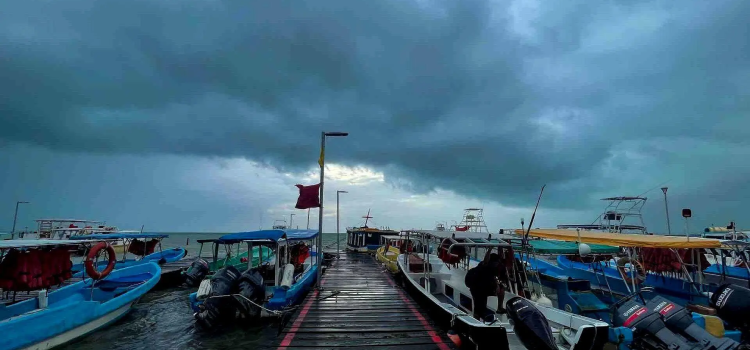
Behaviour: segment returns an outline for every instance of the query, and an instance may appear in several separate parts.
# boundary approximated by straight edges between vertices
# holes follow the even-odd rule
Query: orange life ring
[[[90,249],[85,261],[85,266],[86,272],[88,276],[95,280],[99,280],[105,277],[114,269],[116,262],[116,258],[114,248],[104,242],[100,242],[94,246]],[[106,249],[108,254],[109,258],[108,264],[104,270],[100,272],[95,269],[94,264],[94,260],[100,251]]]
[[[646,277],[646,273],[642,265],[636,260],[631,259],[627,257],[623,257],[617,261],[617,268],[623,279],[627,283],[632,283],[633,279],[629,276],[631,275],[625,272],[625,265],[630,262],[631,268],[635,268],[636,275],[635,278],[635,284],[641,284],[645,281]]]

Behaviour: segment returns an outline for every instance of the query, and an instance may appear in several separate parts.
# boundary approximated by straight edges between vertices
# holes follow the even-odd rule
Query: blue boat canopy
[[[225,235],[219,238],[218,243],[230,244],[237,243],[248,240],[268,240],[276,242],[285,238],[289,241],[300,240],[310,240],[318,236],[318,230],[304,230],[288,229],[286,230],[262,230],[258,231],[242,232]]]
[[[133,233],[121,234],[114,233],[110,234],[95,234],[83,235],[71,236],[70,239],[75,240],[99,240],[122,239],[136,239],[140,238],[144,239],[147,238],[160,239],[170,237],[166,234],[146,233]]]

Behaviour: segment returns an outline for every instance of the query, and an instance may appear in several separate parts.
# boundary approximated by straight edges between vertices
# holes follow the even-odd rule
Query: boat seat
[[[706,306],[691,304],[687,304],[686,307],[688,310],[699,314],[712,316],[716,315],[717,311],[716,309]]]

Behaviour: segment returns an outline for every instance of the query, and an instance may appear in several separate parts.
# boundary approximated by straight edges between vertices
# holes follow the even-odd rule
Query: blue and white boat
[[[111,324],[125,315],[140,298],[158,283],[161,270],[157,264],[149,263],[116,270],[98,280],[88,278],[72,284],[58,286],[46,286],[34,297],[18,302],[0,303],[0,331],[3,349],[47,349],[67,343]],[[22,254],[27,256],[43,254],[41,247],[45,253],[54,250],[69,254],[70,248],[84,243],[83,241],[63,240],[46,241],[25,240],[21,241],[0,241],[0,250],[5,251],[5,259],[11,254]],[[8,268],[11,264],[0,264],[0,268]],[[7,272],[3,277],[8,278]]]
[[[70,240],[90,240],[112,242],[122,241],[123,245],[115,248],[116,253],[121,254],[121,259],[118,259],[115,265],[115,269],[129,267],[152,262],[160,264],[178,261],[182,259],[186,256],[186,250],[182,247],[162,249],[161,241],[169,236],[165,234],[147,233],[114,233],[110,234],[95,234],[71,236]],[[84,272],[83,263],[73,264],[74,277],[82,277]],[[97,263],[97,267],[101,268],[107,265],[107,261],[101,261]],[[134,257],[129,257],[128,253],[132,253]]]
[[[248,245],[247,251],[252,251],[257,246],[269,247],[273,253],[272,259],[263,260],[259,266],[249,265],[246,271],[240,272],[233,265],[226,266],[215,273],[210,280],[203,280],[198,292],[190,294],[190,305],[196,313],[196,318],[204,324],[211,323],[218,317],[234,317],[235,310],[230,307],[231,315],[221,315],[226,308],[226,302],[245,301],[247,308],[239,311],[249,318],[279,316],[282,311],[299,303],[315,283],[322,259],[322,255],[318,253],[314,243],[319,231],[285,229],[287,230],[266,230],[236,233],[223,236],[218,240],[224,244],[244,243]],[[212,319],[205,323],[207,317]],[[225,298],[231,295],[236,298]]]

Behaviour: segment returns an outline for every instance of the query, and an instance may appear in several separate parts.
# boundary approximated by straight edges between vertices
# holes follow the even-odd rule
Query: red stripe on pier
[[[390,285],[396,289],[399,295],[406,306],[411,310],[414,315],[420,322],[423,326],[434,343],[442,350],[449,350],[450,348],[443,342],[441,338],[434,329],[425,318],[414,306],[409,300],[402,290],[397,286],[395,284],[390,276],[387,279]]]
[[[291,343],[310,309],[312,304],[317,298],[320,290],[316,289],[313,294],[311,298],[307,301],[301,310],[297,318],[290,329],[281,342],[277,350],[285,350]],[[320,286],[322,286],[324,281],[322,278],[321,281]]]

